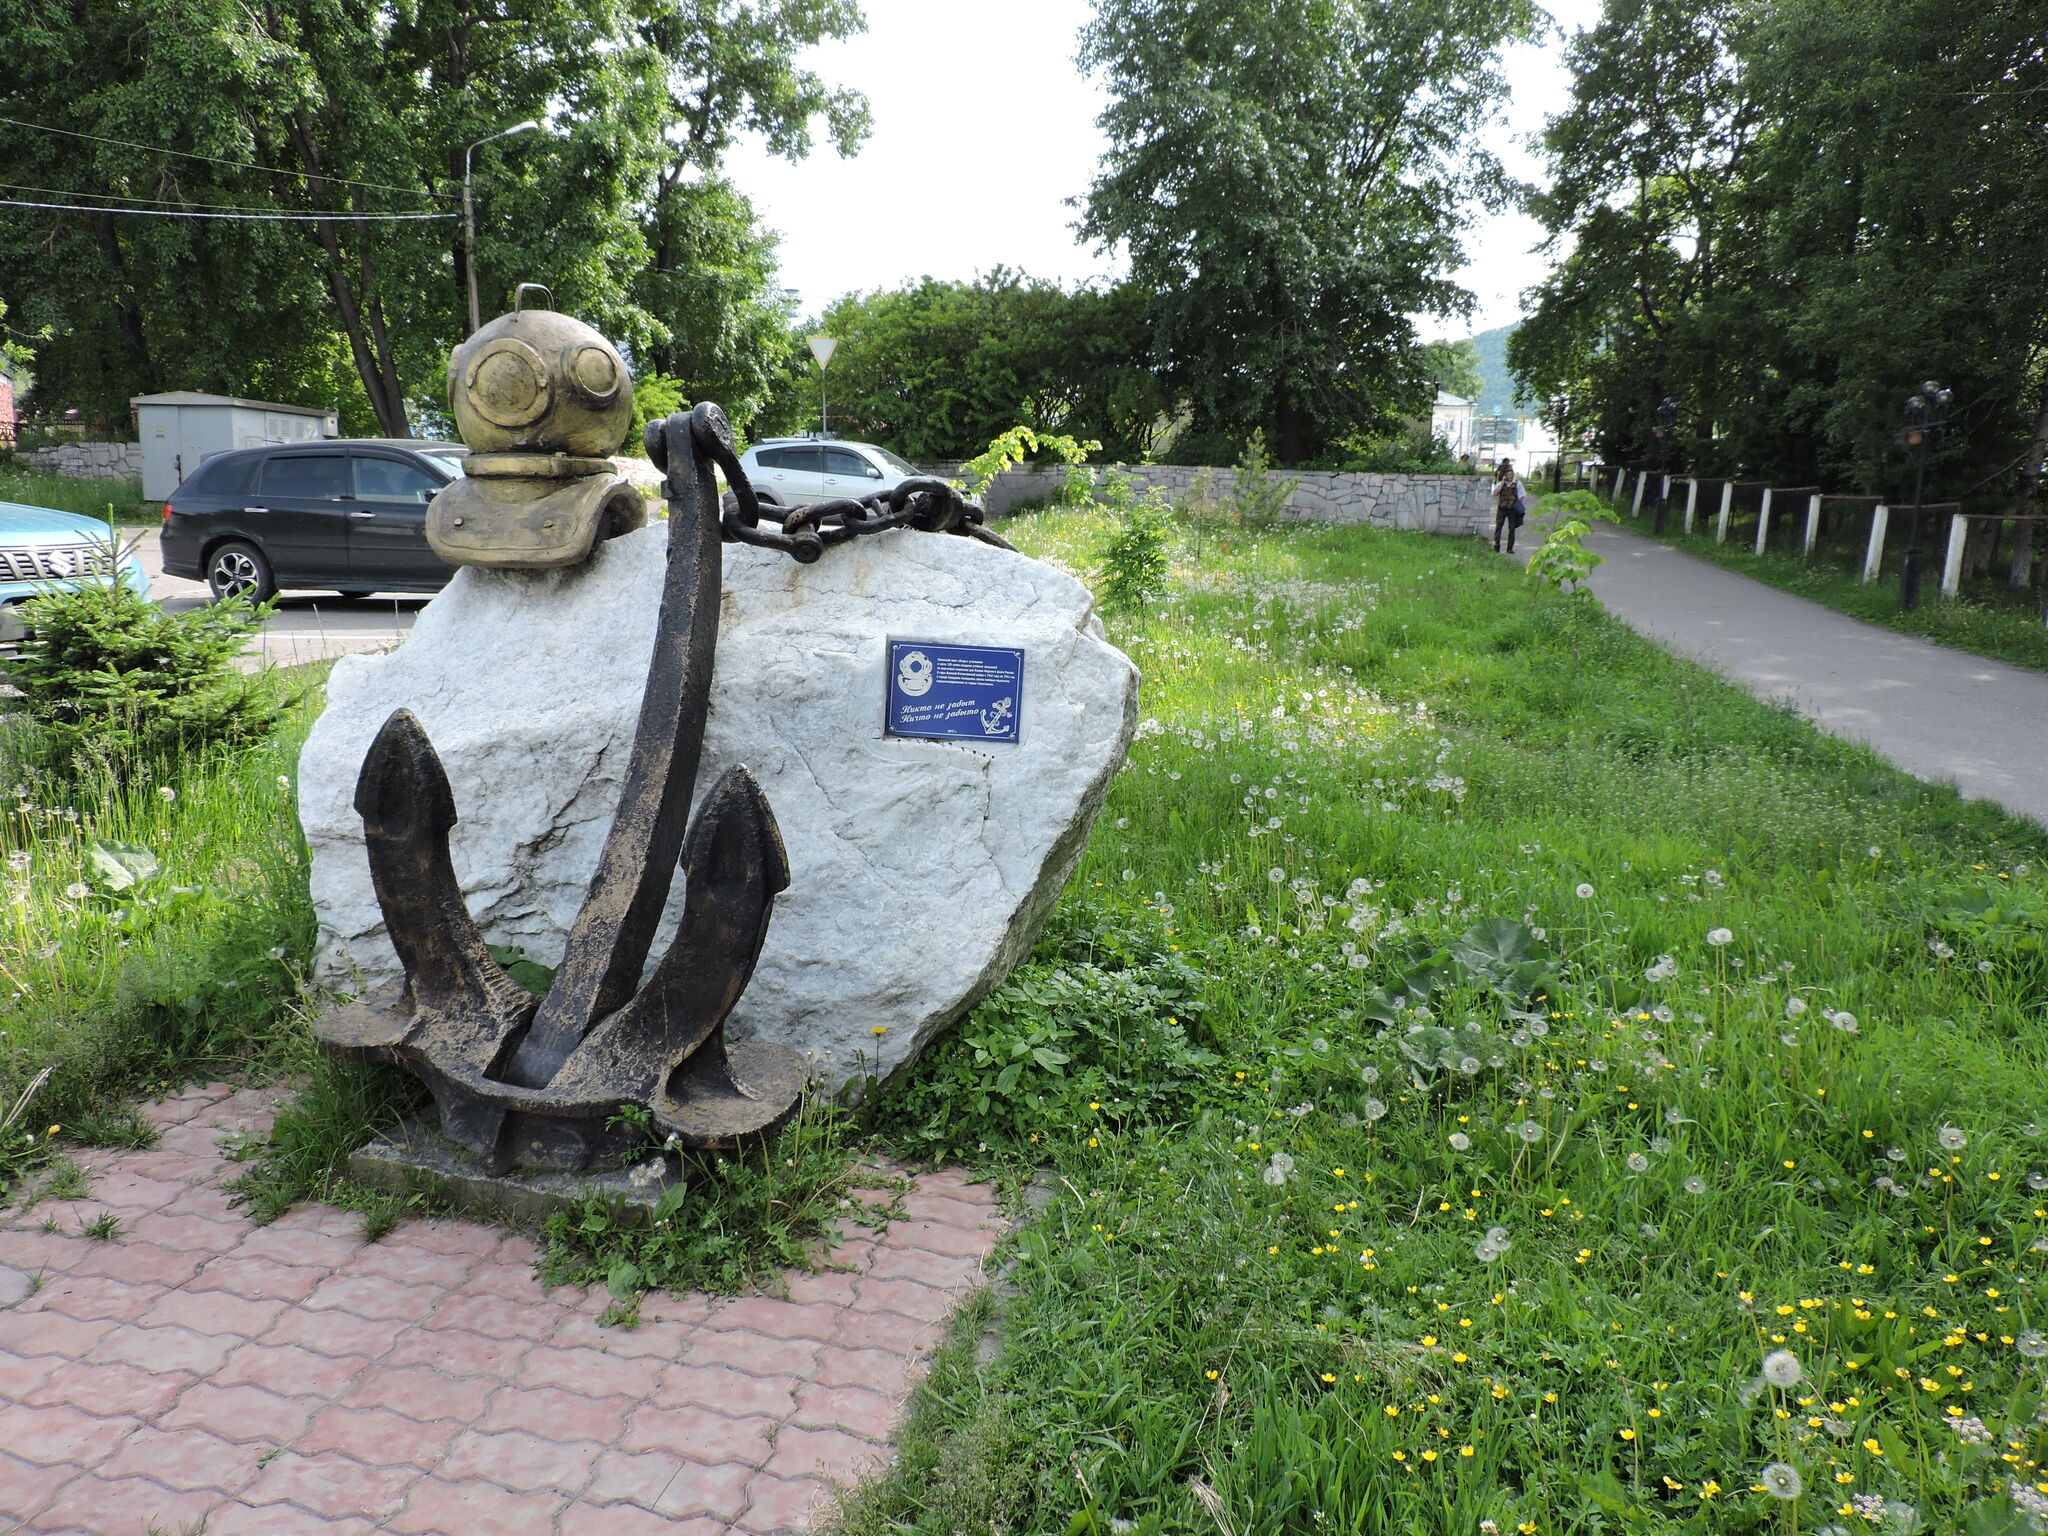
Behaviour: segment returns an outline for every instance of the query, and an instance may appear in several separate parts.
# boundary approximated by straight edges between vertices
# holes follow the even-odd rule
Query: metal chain
[[[944,479],[917,476],[866,499],[842,498],[792,509],[777,524],[762,525],[762,506],[736,454],[729,424],[720,408],[706,402],[690,412],[692,442],[724,472],[731,498],[721,517],[722,540],[781,550],[802,564],[816,562],[826,547],[897,528],[965,536],[1008,551],[1015,548],[987,527],[985,510]],[[650,423],[646,442],[658,468],[670,473],[659,423]]]

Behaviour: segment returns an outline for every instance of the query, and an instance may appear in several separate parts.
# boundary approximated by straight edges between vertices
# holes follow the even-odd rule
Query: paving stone
[[[857,1312],[888,1311],[926,1323],[935,1323],[950,1315],[955,1299],[946,1292],[912,1280],[875,1278],[870,1276],[863,1279],[852,1309]]]
[[[361,1241],[290,1229],[280,1230],[276,1223],[248,1234],[233,1252],[236,1257],[266,1259],[281,1263],[333,1270],[347,1264],[363,1245]]]
[[[379,1528],[367,1521],[356,1519],[335,1520],[284,1504],[258,1506],[237,1503],[224,1506],[208,1520],[203,1536],[375,1536]]]
[[[891,1247],[885,1243],[868,1269],[870,1279],[905,1279],[947,1293],[970,1287],[980,1278],[982,1265],[979,1256],[949,1256],[918,1249]]]
[[[590,1347],[618,1357],[657,1359],[664,1362],[681,1359],[692,1332],[692,1325],[675,1321],[648,1322],[644,1320],[636,1327],[601,1326],[593,1318],[580,1314],[567,1315],[549,1342],[558,1347]]]
[[[727,1462],[706,1466],[685,1460],[654,1506],[662,1514],[678,1518],[709,1516],[728,1521],[737,1517],[748,1502],[748,1486],[757,1474],[755,1465],[742,1462]]]
[[[648,1407],[633,1413],[618,1446],[627,1451],[663,1451],[704,1464],[732,1462],[758,1467],[769,1461],[776,1429],[775,1421],[765,1417],[734,1418],[716,1410],[699,1407],[665,1408]]]
[[[267,1448],[255,1443],[236,1444],[196,1429],[167,1430],[144,1424],[133,1431],[100,1470],[108,1477],[144,1476],[175,1489],[214,1489],[226,1494],[236,1494],[251,1481]]]
[[[785,1477],[824,1477],[847,1485],[874,1471],[885,1458],[886,1452],[874,1442],[834,1429],[809,1429],[786,1424],[776,1436],[773,1453],[764,1470]]]
[[[113,1479],[87,1474],[68,1483],[30,1522],[31,1529],[47,1532],[135,1533],[153,1530],[177,1533],[198,1530],[222,1496],[209,1490],[179,1491],[141,1477]]]
[[[558,1528],[560,1536],[725,1536],[729,1528],[726,1521],[716,1518],[677,1519],[644,1509],[615,1505],[605,1506],[577,1505],[564,1514]]]
[[[644,1399],[654,1391],[664,1368],[661,1360],[613,1356],[593,1348],[561,1348],[545,1345],[533,1345],[517,1378],[520,1385],[554,1386],[592,1397],[621,1396]]]
[[[330,1272],[322,1268],[280,1263],[274,1260],[250,1256],[241,1250],[209,1260],[183,1289],[190,1293],[221,1291],[251,1299],[302,1302]]]
[[[72,1274],[99,1275],[140,1283],[151,1283],[171,1287],[181,1286],[198,1272],[207,1255],[203,1252],[173,1249],[142,1242],[88,1242],[83,1245],[85,1251],[70,1268]]]
[[[566,1489],[578,1486],[586,1480],[604,1447],[589,1441],[563,1443],[523,1431],[487,1432],[468,1431],[456,1436],[448,1445],[445,1459],[437,1470],[441,1477],[458,1480],[478,1476],[515,1490]]]
[[[801,1303],[769,1297],[745,1297],[728,1302],[710,1315],[705,1326],[716,1331],[748,1330],[776,1339],[804,1339],[822,1342],[830,1340],[841,1309],[822,1302]]]
[[[49,1503],[64,1485],[81,1476],[78,1466],[64,1463],[42,1466],[0,1451],[0,1516],[23,1521]]]
[[[81,1320],[133,1321],[171,1292],[161,1285],[135,1283],[105,1276],[65,1274],[49,1278],[33,1296],[32,1308],[58,1312]]]
[[[111,1455],[140,1422],[126,1417],[102,1417],[63,1405],[33,1406],[22,1404],[0,1404],[0,1446],[17,1459],[39,1465],[66,1463],[90,1469]]]
[[[252,1505],[288,1502],[329,1519],[352,1517],[381,1520],[401,1505],[406,1491],[423,1475],[409,1467],[369,1466],[345,1456],[329,1453],[306,1455],[287,1450],[266,1463],[242,1499]]]
[[[149,1327],[137,1325],[118,1328],[103,1339],[89,1358],[96,1360],[121,1360],[156,1371],[180,1371],[203,1377],[217,1369],[242,1341],[237,1336],[205,1334],[183,1327]]]
[[[364,1371],[344,1401],[346,1406],[388,1409],[422,1421],[445,1420],[469,1424],[477,1419],[500,1384],[488,1378],[451,1377],[427,1367],[391,1367],[379,1365]]]
[[[175,1325],[208,1335],[235,1335],[243,1339],[254,1339],[269,1331],[286,1309],[287,1303],[277,1299],[249,1299],[224,1291],[193,1292],[182,1290],[166,1294],[139,1320],[144,1327]]]
[[[636,1403],[632,1399],[620,1397],[593,1399],[553,1388],[507,1388],[499,1391],[476,1427],[487,1430],[517,1429],[564,1440],[587,1440],[606,1445],[617,1439]]]
[[[813,1368],[823,1343],[807,1339],[775,1339],[750,1331],[734,1331],[722,1333],[701,1332],[692,1342],[685,1361],[693,1365],[726,1365],[755,1375],[807,1375]]]
[[[601,1503],[628,1503],[652,1509],[684,1463],[683,1459],[666,1452],[627,1452],[606,1449],[595,1460],[592,1476],[582,1493],[583,1500]]]
[[[395,1242],[389,1237],[363,1248],[340,1273],[346,1275],[377,1275],[408,1285],[452,1289],[462,1285],[478,1261],[469,1256],[444,1254],[426,1248]]]
[[[840,1347],[854,1349],[880,1348],[907,1356],[920,1355],[930,1348],[942,1332],[936,1325],[892,1312],[866,1312],[850,1310],[843,1315],[833,1343]]]
[[[360,1356],[330,1356],[295,1345],[244,1343],[234,1350],[210,1379],[217,1386],[252,1385],[283,1395],[331,1400],[343,1394],[371,1362]]]
[[[384,1363],[395,1366],[414,1365],[429,1366],[451,1376],[476,1376],[508,1381],[519,1375],[523,1361],[537,1347],[525,1339],[499,1339],[455,1329],[415,1328],[404,1335],[384,1357]]]
[[[131,1364],[70,1361],[60,1364],[26,1401],[38,1404],[64,1404],[104,1417],[127,1415],[148,1421],[166,1411],[183,1391],[199,1378],[195,1375],[177,1371],[150,1370]]]
[[[334,1309],[372,1320],[419,1320],[434,1310],[442,1295],[432,1286],[406,1285],[380,1276],[337,1273],[318,1285],[301,1304],[307,1310]]]
[[[115,1330],[116,1324],[106,1319],[78,1320],[55,1312],[14,1309],[0,1313],[0,1347],[25,1357],[57,1356],[71,1359],[85,1355]]]
[[[988,1206],[939,1195],[914,1193],[903,1197],[902,1212],[905,1217],[918,1221],[929,1221],[951,1225],[964,1230],[974,1230],[992,1215]]]
[[[726,1366],[677,1365],[667,1368],[652,1403],[663,1408],[694,1406],[713,1409],[736,1416],[763,1415],[780,1420],[793,1410],[800,1379],[793,1376],[757,1376]]]
[[[247,1234],[239,1225],[202,1216],[157,1212],[136,1217],[126,1225],[125,1237],[130,1241],[148,1243],[175,1251],[204,1254],[220,1254],[236,1248]]]
[[[354,1356],[381,1357],[391,1350],[413,1325],[399,1319],[373,1320],[334,1310],[311,1312],[293,1309],[285,1313],[260,1342],[271,1344],[294,1344],[337,1357]]]
[[[552,1521],[567,1501],[555,1494],[513,1492],[482,1480],[451,1482],[430,1477],[415,1486],[402,1511],[387,1524],[386,1529],[415,1536],[532,1536],[552,1530]]]
[[[828,1346],[820,1355],[814,1380],[823,1385],[861,1387],[899,1399],[906,1398],[913,1376],[911,1361],[908,1356],[884,1349],[851,1349]]]
[[[779,1536],[811,1530],[818,1515],[830,1507],[832,1495],[827,1485],[808,1478],[795,1479],[762,1473],[748,1486],[749,1502],[736,1527],[750,1536]]]
[[[408,1465],[427,1470],[439,1464],[448,1442],[461,1432],[461,1426],[451,1421],[422,1422],[385,1409],[361,1409],[335,1406],[320,1410],[294,1447],[307,1454],[333,1450],[370,1465]]]
[[[876,1391],[856,1386],[829,1386],[813,1382],[799,1388],[793,1424],[816,1428],[836,1428],[872,1441],[886,1440],[893,1435],[901,1412],[899,1402]]]
[[[435,1307],[431,1317],[431,1326],[462,1328],[497,1338],[522,1338],[538,1342],[549,1337],[562,1323],[563,1311],[548,1305],[523,1305],[494,1295],[460,1291],[445,1296]]]
[[[173,1407],[157,1421],[164,1429],[198,1428],[232,1442],[288,1443],[302,1433],[314,1410],[314,1405],[251,1386],[219,1387],[205,1381],[188,1388]]]
[[[10,1350],[0,1349],[0,1402],[26,1400],[56,1370],[65,1363],[59,1356],[27,1357]]]

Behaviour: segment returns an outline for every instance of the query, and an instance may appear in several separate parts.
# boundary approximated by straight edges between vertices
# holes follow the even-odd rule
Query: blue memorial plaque
[[[1016,743],[1019,739],[1024,651],[1017,649],[893,640],[888,643],[888,674],[885,733],[893,736],[968,741]]]

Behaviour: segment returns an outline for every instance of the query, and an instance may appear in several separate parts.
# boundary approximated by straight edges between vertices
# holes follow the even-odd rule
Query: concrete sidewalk
[[[2048,674],[2017,668],[1868,624],[1603,523],[1586,540],[1607,561],[1591,577],[1590,588],[1607,609],[1643,635],[1770,700],[1783,700],[1828,733],[1868,744],[1898,767],[1923,779],[1951,782],[1968,798],[1983,798],[2048,827]],[[1532,522],[1515,557],[1524,561],[1543,534]]]

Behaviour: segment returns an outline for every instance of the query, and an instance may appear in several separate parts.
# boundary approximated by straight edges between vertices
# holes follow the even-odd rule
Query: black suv
[[[161,546],[166,573],[205,581],[216,599],[239,595],[261,602],[282,589],[327,589],[355,598],[375,592],[437,592],[455,571],[432,552],[424,535],[425,510],[431,497],[462,474],[463,445],[369,438],[236,450],[209,458],[165,502]]]

